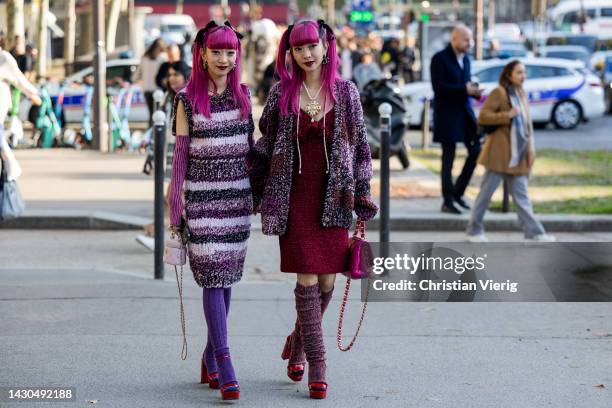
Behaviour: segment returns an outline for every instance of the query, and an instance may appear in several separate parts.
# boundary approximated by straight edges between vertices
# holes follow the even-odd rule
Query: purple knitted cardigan
[[[334,94],[336,101],[334,108],[334,132],[329,153],[330,171],[321,223],[325,227],[333,227],[350,228],[352,221],[352,210],[363,220],[370,220],[376,215],[378,208],[371,198],[370,189],[370,180],[372,176],[371,155],[367,140],[362,108],[358,90],[352,82],[342,79],[337,79],[334,84]],[[256,143],[251,153],[251,184],[255,206],[261,203],[262,225],[263,233],[267,235],[283,235],[286,230],[289,209],[293,162],[295,155],[292,137],[296,115],[292,112],[286,117],[282,115],[279,108],[280,86],[277,82],[271,90],[258,125],[263,135]]]

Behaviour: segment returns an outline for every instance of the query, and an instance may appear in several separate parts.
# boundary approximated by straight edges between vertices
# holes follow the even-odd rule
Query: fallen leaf
[[[598,388],[605,388],[604,384],[599,384],[594,387]]]

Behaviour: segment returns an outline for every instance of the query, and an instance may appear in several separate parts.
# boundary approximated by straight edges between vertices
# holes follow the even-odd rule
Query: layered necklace
[[[303,82],[302,85],[306,92],[307,96],[309,100],[305,107],[305,111],[311,118],[311,122],[314,122],[316,120],[314,118],[322,111],[322,107],[318,100],[318,97],[322,89],[323,85],[319,88],[316,94],[312,96],[307,86]]]
[[[302,85],[306,91],[309,101],[304,110],[311,118],[311,122],[315,122],[315,118],[323,109],[327,102],[326,95],[324,99],[324,107],[319,103],[317,98],[322,90],[323,84],[319,89],[314,97],[312,97],[308,89],[303,82]],[[301,98],[298,96],[298,108],[296,132],[298,159],[299,166],[298,169],[298,174],[301,174],[302,163],[299,134],[300,132],[300,122]],[[323,120],[323,143],[326,162],[326,174],[329,174],[329,159],[327,150],[326,135],[326,115],[324,111]]]

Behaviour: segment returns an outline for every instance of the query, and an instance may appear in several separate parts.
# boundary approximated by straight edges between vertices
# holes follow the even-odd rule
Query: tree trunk
[[[36,67],[36,72],[38,76],[42,77],[46,76],[47,68],[48,40],[48,26],[47,24],[49,8],[49,0],[36,0],[36,2],[39,6],[39,10],[37,26],[37,43],[38,53]]]
[[[116,36],[121,8],[122,0],[112,0],[109,14],[107,32],[107,40],[106,49],[107,53],[111,53],[115,48]]]
[[[15,44],[15,36],[19,36],[24,37],[24,0],[8,0],[6,5],[7,11],[7,31],[5,47],[10,51]]]
[[[73,72],[73,65],[75,58],[76,36],[76,0],[67,0],[65,11],[66,11],[65,24],[64,49],[65,71],[67,76]]]

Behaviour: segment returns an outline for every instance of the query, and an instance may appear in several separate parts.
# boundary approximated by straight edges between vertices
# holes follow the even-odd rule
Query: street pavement
[[[263,237],[256,230],[251,238],[244,279],[234,287],[229,322],[229,342],[243,393],[240,401],[232,405],[254,407],[323,406],[343,407],[535,407],[606,408],[610,406],[612,381],[612,308],[609,303],[369,303],[363,328],[354,349],[344,354],[335,347],[335,334],[344,279],[339,276],[333,300],[324,319],[325,343],[327,348],[329,393],[327,401],[309,401],[305,382],[296,385],[285,377],[285,362],[280,359],[281,348],[295,318],[293,296],[294,276],[278,272],[278,245],[275,237]],[[133,232],[3,230],[0,234],[0,387],[76,386],[77,402],[48,404],[55,407],[100,406],[117,408],[152,407],[196,407],[221,404],[219,393],[199,384],[199,359],[206,333],[201,308],[201,291],[186,270],[184,299],[188,339],[188,359],[180,360],[181,341],[175,273],[168,271],[164,281],[151,280],[153,256],[135,242]],[[344,342],[348,342],[359,315],[358,289],[352,291],[347,313]],[[433,233],[392,233],[392,240],[432,240]],[[568,234],[560,238],[569,240],[610,240],[610,234]],[[497,240],[519,241],[520,234],[491,234]],[[35,407],[41,404],[0,402],[1,407]],[[442,241],[458,238],[458,233],[438,233],[435,237]],[[375,241],[377,234],[373,230],[368,237]]]
[[[602,117],[593,119],[588,122],[579,124],[575,129],[569,130],[560,130],[555,128],[553,124],[549,124],[544,128],[536,128],[534,138],[537,150],[547,148],[575,151],[586,150],[612,150],[612,133],[610,130],[612,127],[612,115],[606,115]],[[411,146],[420,148],[422,145],[422,132],[419,130],[409,130],[406,135],[406,139]],[[458,149],[463,149],[462,145],[458,143]]]

